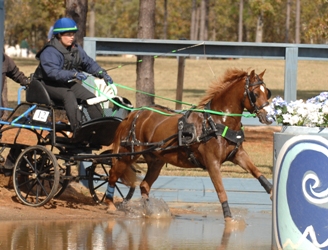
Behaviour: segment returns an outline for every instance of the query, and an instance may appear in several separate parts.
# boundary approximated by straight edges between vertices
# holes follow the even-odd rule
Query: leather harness
[[[193,164],[204,169],[206,168],[195,158],[194,154],[190,148],[190,145],[196,143],[204,143],[213,138],[213,137],[217,138],[220,136],[233,143],[235,146],[234,150],[231,151],[225,160],[231,160],[237,152],[239,147],[244,140],[244,133],[243,129],[236,131],[229,128],[229,127],[222,124],[215,123],[212,117],[206,110],[210,110],[210,101],[205,107],[205,111],[203,112],[202,131],[201,135],[197,137],[196,134],[196,130],[194,124],[188,123],[187,120],[192,111],[187,111],[184,116],[179,119],[178,126],[178,131],[179,147],[185,147],[188,155],[188,158],[191,162]]]
[[[152,143],[139,141],[136,137],[135,130],[137,120],[139,116],[143,110],[140,110],[132,122],[132,126],[126,139],[122,140],[121,145],[125,147],[130,146],[132,154],[134,151],[134,146],[148,146],[152,148],[152,150],[169,150],[180,147],[184,147],[188,156],[188,158],[192,164],[205,170],[205,168],[196,158],[190,147],[192,144],[199,143],[204,143],[214,137],[216,138],[220,136],[226,139],[235,144],[235,148],[230,153],[225,160],[231,160],[238,150],[239,146],[241,145],[244,140],[244,134],[243,129],[237,131],[230,129],[226,126],[222,124],[216,124],[210,114],[205,111],[210,109],[210,101],[206,106],[206,108],[203,113],[202,130],[201,135],[197,136],[196,131],[195,125],[186,121],[190,115],[192,111],[187,111],[178,121],[178,133],[171,136],[159,142],[154,142]],[[163,145],[171,139],[178,137],[178,145],[174,146],[163,147]]]

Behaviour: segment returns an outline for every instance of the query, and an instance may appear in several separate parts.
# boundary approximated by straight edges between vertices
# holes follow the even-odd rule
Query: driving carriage
[[[41,102],[39,95],[33,96],[32,92],[38,94],[41,90],[31,92],[34,83],[27,89],[26,98],[27,102],[21,104],[13,111],[9,121],[1,122],[0,131],[4,139],[6,130],[16,126],[19,130],[26,129],[36,134],[37,142],[34,147],[18,143],[16,139],[12,144],[2,143],[2,147],[18,148],[21,152],[15,161],[15,166],[13,172],[14,187],[18,197],[23,203],[32,206],[39,206],[45,204],[54,197],[58,197],[72,180],[86,180],[89,185],[90,193],[96,202],[107,203],[110,210],[115,210],[114,199],[114,191],[117,190],[124,199],[130,199],[135,191],[136,181],[135,177],[138,171],[134,166],[139,157],[143,156],[148,168],[144,177],[140,184],[141,196],[147,200],[152,185],[158,177],[162,167],[166,163],[185,168],[201,168],[208,171],[221,203],[225,220],[229,221],[232,217],[228,203],[228,199],[223,185],[220,169],[223,162],[230,161],[241,166],[252,174],[270,195],[272,186],[253,163],[243,148],[244,133],[241,119],[245,109],[258,118],[263,124],[270,124],[264,107],[269,104],[270,91],[265,85],[263,79],[264,71],[257,75],[253,69],[250,73],[237,69],[228,69],[220,79],[211,85],[206,94],[195,107],[180,113],[158,105],[135,109],[128,108],[129,104],[110,98],[114,103],[114,109],[133,110],[125,113],[127,118],[111,116],[85,122],[80,129],[72,136],[67,136],[67,124],[57,121],[56,112],[61,109],[48,98]],[[79,173],[75,176],[71,174],[71,168],[81,162],[88,163],[84,174]],[[123,194],[118,187],[120,183],[129,186],[127,194]],[[19,108],[25,105],[27,114],[14,115]],[[100,187],[106,186],[106,191],[98,192]],[[112,148],[99,153],[104,147],[110,146]],[[41,119],[44,114],[50,114],[45,118]]]
[[[64,106],[60,103],[55,103],[49,96],[42,82],[32,80],[26,91],[26,102],[18,102],[17,107],[11,111],[8,117],[0,122],[0,161],[3,165],[1,170],[4,175],[13,175],[13,185],[18,198],[22,203],[31,206],[42,206],[52,199],[60,196],[71,181],[82,181],[88,184],[90,192],[95,202],[99,203],[104,199],[98,191],[108,182],[108,173],[111,166],[110,147],[117,127],[129,111],[123,108],[132,108],[130,101],[120,96],[114,96],[112,100],[112,106],[104,110],[104,117],[90,120],[84,107],[89,103],[79,103],[83,114],[83,122],[81,127],[74,135],[65,115]],[[131,198],[135,189],[131,187],[124,193],[120,190],[122,198],[127,199]],[[109,96],[105,98],[96,97],[91,103],[96,103],[105,99]],[[5,166],[13,161],[14,166]],[[19,100],[22,90],[22,87],[19,91]],[[105,151],[101,152],[106,147]]]

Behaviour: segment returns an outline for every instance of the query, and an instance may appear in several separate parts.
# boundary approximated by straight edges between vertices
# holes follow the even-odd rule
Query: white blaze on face
[[[262,84],[260,87],[260,89],[264,94],[265,92],[265,88]]]

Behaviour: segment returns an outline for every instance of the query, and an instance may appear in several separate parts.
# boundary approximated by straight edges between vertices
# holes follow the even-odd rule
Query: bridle
[[[267,88],[265,86],[265,84],[256,74],[256,77],[257,81],[253,83],[250,83],[250,76],[247,76],[245,83],[245,88],[243,102],[245,101],[246,96],[248,96],[249,101],[251,105],[254,109],[252,113],[258,113],[259,111],[260,110],[269,105],[269,102],[265,102],[265,103],[258,107],[256,104],[256,98],[257,98],[253,91],[262,85],[268,90],[267,99],[270,99],[271,95],[271,91]],[[255,87],[253,88],[250,90],[251,87]]]

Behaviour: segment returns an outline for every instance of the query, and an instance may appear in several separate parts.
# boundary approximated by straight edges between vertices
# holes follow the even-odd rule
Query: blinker
[[[270,99],[271,97],[271,93],[270,89],[267,88],[268,93],[267,94],[267,99]]]

